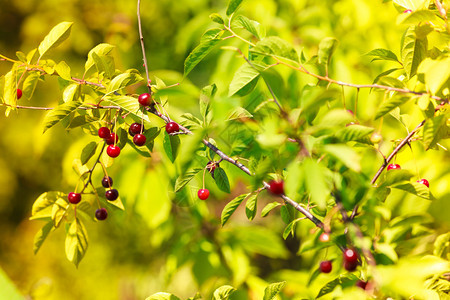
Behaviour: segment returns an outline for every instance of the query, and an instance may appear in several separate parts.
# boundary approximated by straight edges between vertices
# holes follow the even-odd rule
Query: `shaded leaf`
[[[285,281],[281,281],[283,282],[279,282],[273,283],[266,287],[264,292],[264,296],[263,300],[273,300],[280,292],[284,287],[286,283]]]
[[[434,247],[433,254],[438,257],[446,259],[446,255],[450,250],[450,232],[447,233],[443,234],[442,234],[437,237],[434,243]]]
[[[447,132],[446,117],[445,115],[441,115],[428,120],[424,123],[423,134],[423,144],[427,150],[435,146],[442,138],[446,136]]]
[[[214,172],[214,179],[216,183],[220,190],[224,191],[222,192],[230,193],[230,184],[227,176],[225,172],[222,167],[217,167]]]
[[[411,98],[400,95],[395,95],[382,103],[382,104],[378,109],[375,116],[375,120],[383,116],[397,107],[405,103],[409,100],[411,99]]]
[[[334,52],[338,44],[338,40],[332,37],[327,37],[322,40],[319,45],[318,58],[319,63],[322,64],[329,64],[329,63]]]
[[[78,265],[84,256],[86,252],[88,245],[88,238],[86,229],[84,225],[79,218],[75,218],[75,220],[71,223],[69,228],[66,234],[65,248],[67,259],[73,263],[78,267]]]
[[[56,47],[69,37],[71,29],[71,28],[73,24],[72,22],[61,22],[53,28],[40,44],[38,48],[39,53],[41,58],[48,50],[49,50],[55,47]]]
[[[49,221],[37,232],[34,238],[34,244],[33,248],[34,254],[37,254],[42,245],[49,234],[54,228],[53,223],[52,221]]]
[[[330,144],[323,147],[323,151],[331,155],[342,163],[349,168],[357,172],[361,171],[360,159],[361,159],[358,153],[352,148],[348,146],[341,144]]]
[[[81,155],[81,162],[83,165],[87,163],[92,156],[94,155],[97,148],[98,143],[93,141],[89,143],[83,148]]]
[[[248,194],[243,194],[238,196],[229,202],[224,208],[221,215],[221,222],[222,226],[224,226],[228,220],[235,211],[237,208],[246,197],[250,195]]]
[[[346,286],[353,285],[358,279],[355,275],[350,273],[350,274],[339,275],[337,278],[327,283],[326,285],[322,287],[318,294],[316,298],[319,298],[323,296],[332,292],[338,285],[343,287],[344,288]]]
[[[277,202],[270,202],[272,203],[268,203],[263,209],[261,213],[261,217],[266,217],[270,212],[271,211],[275,208],[282,205],[281,203]]]
[[[199,172],[203,170],[202,168],[195,168],[193,169],[188,171],[184,174],[180,176],[176,179],[175,186],[175,190],[173,191],[177,192],[179,191],[186,186],[186,184],[190,182]]]
[[[193,49],[193,50],[186,59],[184,63],[184,77],[186,77],[198,63],[202,61],[214,48],[221,40],[222,39],[217,38],[213,38],[211,39],[202,41],[197,47]]]
[[[383,60],[399,62],[400,64],[400,62],[397,57],[396,54],[391,51],[387,49],[378,48],[378,49],[371,50],[371,51],[364,55],[374,57],[372,60],[372,62],[378,60]]]
[[[44,128],[43,132],[45,133],[47,130],[66,118],[67,117],[79,107],[83,104],[79,101],[70,101],[57,106],[53,110],[49,111],[45,117],[43,122],[44,124]]]
[[[226,119],[228,122],[228,120],[232,120],[244,118],[252,118],[253,116],[252,114],[245,109],[241,107],[236,107],[230,114]]]
[[[428,187],[423,184],[416,182],[413,182],[409,183],[404,183],[393,185],[392,188],[400,189],[415,195],[422,198],[429,200],[433,200],[434,198],[430,191]]]
[[[210,108],[210,102],[211,100],[214,96],[217,91],[217,88],[215,84],[211,84],[202,88],[199,101],[200,112],[205,120],[207,120],[207,116],[209,112]]]
[[[209,15],[209,18],[214,22],[220,24],[224,24],[224,21],[222,17],[217,13],[213,13]]]
[[[229,86],[229,91],[228,96],[232,96],[236,94],[243,96],[251,92],[256,85],[257,82],[260,75],[259,71],[249,64],[245,63],[237,70]]]
[[[23,85],[23,94],[29,99],[31,99],[33,95],[37,85],[38,81],[40,77],[40,73],[37,71],[30,71],[32,72],[28,72],[28,76],[26,77],[24,82]]]
[[[373,128],[368,127],[356,124],[355,124],[344,127],[336,132],[336,137],[343,141],[347,142],[350,141],[355,141],[363,143],[371,144],[370,140],[370,136],[374,130]]]
[[[173,163],[177,157],[180,144],[180,139],[178,135],[170,135],[166,132],[164,135],[163,146],[166,153],[168,157],[171,161]]]
[[[229,16],[236,11],[242,2],[244,0],[229,0],[228,7],[227,5],[226,15]]]
[[[407,170],[403,170],[399,169],[401,170],[391,170],[387,172],[386,173],[386,178],[385,180],[380,187],[390,186],[394,184],[399,183],[403,181],[410,181],[411,178],[415,176],[414,174]]]
[[[257,201],[258,193],[254,193],[256,194],[252,194],[247,198],[246,205],[246,215],[249,220],[253,220],[256,215],[257,209]]]
[[[291,60],[297,62],[299,61],[298,54],[291,44],[284,40],[278,37],[274,36],[270,36],[263,39],[256,44],[256,46],[250,49],[251,52],[258,53],[269,56],[274,56],[283,58]]]
[[[288,237],[290,235],[294,236],[295,232],[295,227],[297,222],[301,220],[302,219],[294,219],[296,220],[292,220],[285,228],[283,234],[283,239],[285,239],[285,241]]]

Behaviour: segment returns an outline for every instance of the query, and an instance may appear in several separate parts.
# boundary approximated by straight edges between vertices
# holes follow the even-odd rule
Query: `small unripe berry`
[[[388,172],[390,170],[397,170],[401,169],[401,166],[397,164],[389,164],[387,167]]]
[[[146,106],[150,105],[150,103],[152,100],[152,98],[150,94],[148,93],[144,93],[140,95],[139,94],[138,101],[142,106]]]
[[[102,186],[106,188],[108,188],[112,186],[113,182],[112,178],[108,176],[105,176],[102,180]]]
[[[115,133],[110,133],[110,134],[106,139],[105,137],[105,142],[109,145],[116,144],[118,142],[119,138]]]
[[[269,185],[269,192],[270,192],[275,195],[280,195],[284,194],[284,182],[282,181],[277,181],[273,180],[268,183]]]
[[[328,242],[330,241],[330,237],[328,233],[324,232],[319,236],[319,241],[324,242]]]
[[[70,192],[68,195],[68,201],[73,204],[76,204],[80,202],[81,200],[81,195],[80,193]]]
[[[22,97],[22,93],[23,94],[21,89],[17,89],[17,99],[20,99]]]
[[[379,133],[375,132],[371,135],[370,140],[373,144],[377,144],[382,140],[382,136]]]
[[[133,138],[133,143],[138,146],[142,146],[146,143],[146,139],[145,135],[141,134],[136,134]]]
[[[101,208],[96,210],[95,215],[96,219],[102,221],[100,220],[105,220],[107,218],[108,214],[106,209],[105,208]]]
[[[423,184],[429,188],[429,183],[427,179],[421,179],[416,182]]]
[[[98,136],[101,138],[105,139],[109,138],[111,133],[110,132],[109,128],[105,127],[100,127],[98,131]]]
[[[166,124],[165,128],[167,133],[172,134],[170,133],[178,132],[179,130],[179,125],[175,122],[170,122]]]
[[[205,200],[209,197],[209,193],[210,194],[208,189],[201,189],[198,191],[198,195],[199,199],[204,200]]]
[[[109,145],[107,148],[107,155],[108,155],[113,158],[117,157],[118,155],[119,157],[120,152],[120,148],[118,146],[114,145]]]
[[[325,261],[322,261],[320,264],[320,271],[323,273],[330,273],[332,269],[332,262],[329,260]]]
[[[116,200],[119,196],[119,192],[115,189],[110,189],[112,190],[108,190],[105,192],[105,196],[107,200],[112,201]]]

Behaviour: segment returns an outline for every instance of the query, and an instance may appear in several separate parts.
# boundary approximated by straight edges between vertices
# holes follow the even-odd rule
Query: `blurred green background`
[[[69,132],[58,126],[43,134],[41,124],[44,115],[42,111],[20,110],[5,118],[0,108],[0,265],[22,293],[37,299],[142,299],[157,291],[169,291],[181,297],[189,297],[200,291],[205,297],[222,284],[231,284],[241,288],[235,299],[259,299],[266,281],[288,279],[292,284],[286,294],[309,293],[306,284],[308,269],[318,261],[310,254],[295,255],[303,238],[318,233],[311,224],[304,222],[298,230],[298,237],[281,240],[284,224],[277,215],[249,222],[241,208],[223,230],[219,224],[221,210],[230,199],[246,190],[247,178],[232,167],[224,165],[232,182],[232,195],[227,195],[212,187],[212,196],[208,202],[183,203],[172,200],[170,179],[175,171],[158,141],[152,159],[144,159],[128,148],[110,170],[126,207],[126,211],[112,211],[105,223],[87,223],[90,243],[86,256],[77,269],[64,258],[64,229],[58,230],[49,237],[38,254],[33,256],[33,237],[42,224],[28,219],[33,201],[43,192],[55,190],[70,192],[78,181],[71,167],[72,161],[91,138],[76,130]],[[386,48],[398,53],[399,43],[404,27],[393,26],[398,14],[391,3],[369,0],[247,0],[241,8],[242,13],[267,27],[268,35],[277,35],[291,42],[309,57],[317,52],[317,46],[324,37],[333,36],[340,41],[331,70],[332,78],[355,83],[371,83],[376,76],[387,68],[387,63],[371,63],[364,54],[375,48]],[[36,47],[51,28],[62,21],[74,21],[71,38],[51,53],[55,61],[66,60],[75,76],[82,74],[88,51],[96,45],[105,42],[117,46],[114,53],[117,69],[135,68],[144,72],[138,37],[135,1],[65,0],[0,0],[0,53],[13,58],[17,50],[27,52]],[[170,109],[174,115],[195,110],[200,88],[216,82],[221,96],[227,95],[227,88],[233,73],[242,62],[231,52],[216,50],[190,74],[189,79],[182,81],[183,61],[199,40],[203,32],[212,25],[207,15],[215,12],[225,13],[226,0],[143,0],[141,7],[145,40],[150,70],[169,84],[182,83],[171,91]],[[54,106],[62,95],[56,79],[49,78],[39,84],[33,100],[21,98],[21,105]],[[422,156],[418,167],[429,177],[440,177],[435,183],[438,196],[446,192],[447,170],[431,169],[428,163],[432,158],[449,159],[444,154],[417,149],[415,154]],[[358,118],[370,124],[369,117],[380,99],[362,91],[360,97],[368,101],[358,106]],[[397,131],[388,130],[399,125],[388,119],[383,134],[387,140],[401,138]],[[410,153],[401,157],[403,165],[415,168]],[[354,107],[355,91],[348,89],[348,107]],[[393,195],[393,206],[401,208],[400,202],[405,195]],[[0,62],[0,75],[9,71],[10,63]],[[321,283],[332,278],[322,273]],[[429,204],[418,203],[420,209],[427,209]],[[195,193],[197,187],[194,183],[188,192]],[[411,122],[420,121],[420,116],[413,116]],[[266,195],[260,206],[271,200]],[[391,146],[387,142],[384,149],[387,153]],[[449,220],[440,220],[447,227]],[[261,238],[252,243],[252,236]]]

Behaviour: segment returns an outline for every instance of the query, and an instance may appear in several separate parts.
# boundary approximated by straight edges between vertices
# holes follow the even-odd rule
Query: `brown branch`
[[[15,106],[8,104],[4,103],[0,103],[0,106],[10,107],[12,108],[21,109],[40,110],[51,110],[56,109],[53,107],[41,107],[29,106],[25,106],[19,105]],[[117,106],[94,106],[90,107],[79,107],[77,108],[83,110],[100,109],[121,109],[121,107]]]
[[[144,39],[142,31],[141,17],[140,12],[140,4],[141,0],[138,0],[137,3],[137,12],[138,22],[139,36],[142,52],[143,56],[144,68],[146,72],[147,84],[147,88],[148,86],[149,93],[151,93],[151,87],[150,82],[148,69],[148,65],[145,50]]]

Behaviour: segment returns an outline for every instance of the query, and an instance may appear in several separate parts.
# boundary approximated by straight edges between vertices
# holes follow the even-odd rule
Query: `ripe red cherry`
[[[110,132],[109,128],[105,127],[100,127],[98,131],[98,135],[99,137],[104,139],[109,138],[111,133]]]
[[[107,190],[105,193],[105,195],[106,199],[112,201],[116,200],[119,196],[119,192],[115,189],[110,189],[112,190]]]
[[[22,97],[22,93],[23,94],[21,89],[17,89],[17,99],[20,99]]]
[[[152,98],[150,94],[148,93],[144,93],[140,95],[139,94],[138,101],[142,106],[146,106],[150,105],[150,103],[152,100]]]
[[[349,248],[345,249],[345,250],[343,254],[345,263],[346,262],[355,263],[359,262],[358,261],[358,254],[355,250]]]
[[[141,134],[136,134],[133,138],[133,140],[134,144],[138,146],[142,146],[146,143],[146,139],[145,135]]]
[[[330,241],[330,237],[328,233],[324,232],[319,236],[319,241],[324,242],[328,242]]]
[[[355,286],[356,286],[364,290],[366,288],[367,282],[362,280],[358,280],[355,284]]]
[[[204,200],[206,200],[209,196],[209,190],[207,189],[201,189],[198,191],[198,195],[199,199]]]
[[[179,125],[175,122],[170,122],[166,124],[165,128],[167,133],[172,134],[170,133],[178,132],[179,130]]]
[[[388,172],[390,170],[397,170],[401,169],[401,166],[397,164],[389,164],[387,167]]]
[[[139,123],[134,123],[130,125],[129,129],[129,133],[132,137],[133,136],[140,133],[144,131],[144,130],[143,126]]]
[[[105,176],[102,180],[102,186],[106,188],[111,187],[113,183],[113,182],[112,178],[108,176]]]
[[[273,180],[269,182],[269,192],[270,192],[275,195],[280,195],[284,194],[284,182],[282,181],[277,181]]]
[[[429,188],[429,184],[428,180],[424,179],[420,179],[422,180],[418,180],[417,182],[423,184]]]
[[[116,144],[118,142],[119,138],[115,133],[110,133],[110,134],[106,139],[105,137],[105,142],[109,145]]]
[[[97,209],[95,213],[95,218],[96,216],[97,220],[105,220],[107,218],[108,214],[106,209],[104,208],[99,208],[101,209]]]
[[[332,262],[329,260],[325,261],[322,261],[320,264],[320,271],[323,273],[330,273],[332,269]]]
[[[120,148],[118,146],[114,145],[109,145],[107,148],[107,153],[110,157],[114,158],[118,156],[119,156],[120,152]]]
[[[81,200],[81,195],[80,193],[70,192],[68,195],[68,201],[73,204],[76,204],[80,202]]]
[[[358,262],[351,262],[345,261],[344,263],[344,267],[346,270],[351,272],[356,270],[358,264],[356,263]]]

